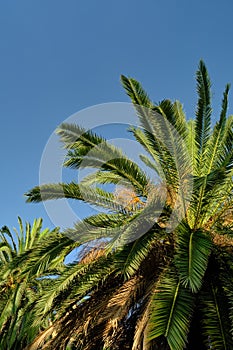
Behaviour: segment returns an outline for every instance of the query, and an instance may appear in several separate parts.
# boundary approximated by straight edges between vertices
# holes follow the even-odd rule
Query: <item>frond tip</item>
[[[198,70],[196,74],[197,84],[197,90],[199,98],[197,105],[195,125],[195,132],[196,144],[198,148],[198,155],[197,153],[199,163],[201,167],[200,168],[204,165],[205,157],[205,153],[207,148],[207,144],[210,136],[211,124],[211,115],[212,111],[211,104],[211,92],[210,90],[211,84],[207,70],[205,64],[201,59]]]

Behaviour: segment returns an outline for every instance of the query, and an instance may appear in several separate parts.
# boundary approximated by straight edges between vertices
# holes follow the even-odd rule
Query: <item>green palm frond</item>
[[[195,141],[195,120],[188,120],[187,123],[187,133],[186,144],[190,158],[193,170],[193,175],[197,176],[198,174],[198,161],[197,152],[198,148]]]
[[[6,237],[9,237],[10,238],[10,242],[9,244],[11,245],[13,252],[17,252],[17,246],[15,242],[14,238],[11,232],[7,226],[3,226],[0,231],[0,238],[1,242],[9,243],[8,242],[8,241]]]
[[[147,95],[144,91],[140,84],[134,79],[121,76],[121,80],[124,88],[135,106],[143,130],[136,128],[131,128],[131,131],[135,137],[142,145],[151,155],[156,161],[162,157],[166,158],[167,163],[172,162],[172,168],[174,171],[174,165],[172,157],[169,157],[169,152],[167,152],[165,146],[161,144],[163,140],[168,140],[168,137],[164,137],[164,133],[166,133],[165,127],[164,118],[158,117],[158,113],[152,110],[154,106]],[[171,171],[168,169],[171,168],[171,163],[167,167],[167,171],[172,179],[169,183],[174,182],[175,176],[171,176]],[[155,136],[160,129],[160,135],[159,141]],[[168,174],[166,180],[169,181]],[[164,164],[165,167],[165,161]]]
[[[227,169],[222,167],[217,169],[206,175],[199,177],[195,176],[193,180],[193,192],[189,210],[192,214],[195,219],[192,225],[195,228],[201,227],[203,224],[204,217],[206,220],[210,218],[205,216],[208,211],[211,213],[209,209],[212,205],[225,200],[222,196],[224,192],[225,192],[225,196],[229,194],[224,191],[229,181],[229,177],[230,175]]]
[[[153,105],[149,98],[141,86],[136,80],[122,76],[121,78],[123,86],[136,108],[141,125],[143,129],[144,133],[154,149],[151,155],[153,155],[159,149],[159,156],[162,157],[162,149],[158,145],[162,140],[168,150],[173,156],[178,154],[175,150],[174,144],[171,145],[169,141],[173,140],[174,136],[174,130],[172,133],[171,124],[176,131],[184,137],[186,134],[186,127],[184,118],[184,114],[180,105],[177,101],[174,105],[168,100],[164,100],[157,106]],[[135,129],[131,130],[140,143],[140,137],[135,135]],[[169,161],[169,153],[166,152],[166,161]],[[143,141],[142,145],[148,144],[148,142]],[[158,144],[158,134],[160,142]]]
[[[95,205],[100,206],[113,208],[117,207],[116,203],[115,203],[113,194],[102,189],[97,187],[96,189],[92,188],[86,184],[84,180],[83,182],[79,184],[72,182],[68,184],[64,183],[56,184],[48,184],[34,187],[34,188],[25,194],[28,203],[35,202],[42,202],[40,201],[59,199],[66,198],[79,200],[88,202]],[[124,162],[122,162],[121,165],[124,170]],[[148,182],[146,179],[145,187]],[[139,192],[146,192],[144,190]]]
[[[91,186],[94,184],[117,184],[120,182],[122,186],[125,185],[129,185],[129,181],[123,179],[122,176],[114,172],[100,170],[86,176],[82,179],[81,184],[83,184],[86,186]]]
[[[126,220],[126,215],[119,213],[113,214],[99,213],[99,214],[87,217],[83,221],[88,224],[95,227],[99,227],[103,228],[108,227],[116,227],[122,225]]]
[[[142,130],[139,128],[131,128],[131,131],[136,139],[152,157],[157,165],[159,163],[159,167],[157,169],[159,177],[169,186],[171,186],[175,189],[179,186],[179,181],[177,171],[176,164],[172,156],[168,145],[164,145],[162,141],[164,136],[163,136],[158,139],[156,139],[152,133],[146,130]],[[167,135],[164,139],[168,139]]]
[[[120,260],[124,260],[124,263],[122,272],[126,278],[127,280],[131,277],[139,270],[140,266],[142,263],[147,257],[149,253],[153,248],[153,244],[155,240],[155,237],[156,233],[152,231],[150,231],[144,235],[140,238],[134,241],[128,253],[124,258]],[[123,248],[123,251],[120,253],[125,253]],[[119,254],[118,252],[118,256],[119,258]]]
[[[59,136],[65,147],[65,148],[69,149],[73,147],[74,147],[74,143],[78,148],[79,145],[84,148],[88,148],[89,150],[93,147],[105,141],[106,140],[102,137],[83,128],[78,125],[74,124],[66,123],[62,123],[57,129],[57,133]]]
[[[222,138],[221,142],[219,146],[219,151],[216,158],[213,162],[213,166],[216,167],[225,167],[230,170],[232,169],[233,157],[233,116],[229,116],[226,122],[225,132]]]
[[[23,271],[22,274],[27,274],[38,277],[42,275],[42,277],[45,270],[48,273],[64,262],[65,256],[67,255],[75,248],[80,244],[68,237],[64,235],[59,233],[57,229],[55,229],[46,236],[46,240],[41,240],[33,246],[33,248],[20,255],[19,257],[15,259],[14,264],[22,268]]]
[[[224,152],[225,148],[225,143],[227,139],[227,145],[229,142],[229,132],[232,137],[232,125],[229,125],[229,122],[227,122],[226,114],[228,102],[229,85],[227,85],[225,90],[223,99],[222,104],[222,109],[219,122],[216,123],[209,141],[206,154],[205,173],[208,174],[213,170],[214,170],[217,164],[222,157],[224,157],[222,153]],[[231,149],[227,148],[227,157],[228,155],[228,151],[231,151],[232,147]],[[233,143],[231,139],[231,146]]]
[[[147,185],[149,180],[144,173],[139,172],[137,167],[135,163],[130,161],[126,161],[123,159],[119,159],[114,161],[115,165],[118,168],[112,170],[108,169],[110,164],[110,162],[101,167],[102,169],[88,175],[82,179],[81,183],[85,186],[90,186],[94,184],[116,184],[120,183],[121,185],[126,187],[129,186],[133,186],[136,192],[140,195],[147,196]],[[135,175],[135,180],[131,177]]]
[[[114,237],[123,234],[124,231],[137,214],[131,215],[125,213],[119,212],[121,213],[102,213],[90,216],[85,218],[81,221],[76,223],[73,228],[69,228],[64,230],[63,234],[76,242],[77,246],[87,243],[92,241],[95,242],[99,239],[105,238],[114,240]]]
[[[145,164],[147,166],[151,169],[155,171],[157,175],[158,174],[159,174],[158,164],[157,164],[147,156],[143,154],[138,155],[140,156],[140,158]]]
[[[229,306],[225,295],[220,286],[210,281],[209,284],[205,286],[205,288],[200,296],[200,307],[202,311],[202,318],[203,330],[206,340],[206,346],[210,346],[216,349],[222,349],[227,350],[233,348],[233,341],[230,332],[231,327],[229,318],[228,317],[228,310]]]
[[[12,252],[12,247],[9,242],[1,241],[0,246],[0,261],[2,265],[9,263],[9,261],[11,261],[14,255],[14,252]]]
[[[221,109],[219,125],[224,125],[226,123],[227,117],[228,101],[228,96],[230,88],[230,84],[228,83],[225,88],[223,95],[222,104],[222,109]]]
[[[157,193],[151,193],[151,198],[147,201],[143,207],[136,210],[132,212],[125,224],[120,227],[118,231],[116,229],[115,235],[109,245],[109,249],[112,250],[118,249],[119,247],[123,247],[129,243],[135,241],[149,231],[158,225],[159,219],[164,210],[164,215],[165,217],[169,216],[169,212],[160,197],[155,195]]]
[[[178,244],[175,262],[181,282],[186,287],[188,287],[195,293],[201,288],[206,270],[208,265],[208,262],[211,251],[212,246],[210,237],[206,233],[199,230],[196,231],[191,229],[185,222],[179,225],[177,229],[178,237]]]
[[[188,150],[184,139],[186,136],[181,137],[177,130],[168,120],[174,118],[174,116],[167,116],[165,112],[169,113],[173,107],[170,101],[164,101],[164,112],[162,108],[156,107],[162,114],[158,114],[156,111],[148,112],[148,116],[145,117],[150,123],[150,131],[143,129],[139,129],[132,128],[131,130],[137,140],[151,156],[154,160],[156,165],[158,175],[167,186],[168,187],[172,188],[175,193],[179,194],[185,208],[186,205],[184,204],[185,192],[184,184],[189,183],[188,174],[192,173],[192,165],[188,154]],[[180,130],[182,130],[182,126],[180,126]],[[186,135],[186,131],[182,132]],[[148,164],[148,159],[146,159],[146,160]]]
[[[221,262],[221,274],[219,274],[219,278],[221,282],[221,285],[224,291],[225,295],[225,299],[228,304],[227,303],[228,309],[228,313],[230,324],[230,333],[233,334],[233,272],[232,268],[233,260],[232,254],[226,253],[225,251],[225,255]]]
[[[149,108],[153,107],[153,103],[150,101],[149,97],[142,87],[140,83],[134,79],[132,78],[127,78],[126,76],[122,75],[121,76],[121,82],[123,86],[131,100],[133,104],[144,107]]]
[[[202,215],[202,221],[203,225],[207,225],[212,228],[222,220],[225,220],[223,219],[228,212],[228,217],[232,209],[232,207],[230,199],[232,191],[233,185],[232,179],[229,175],[219,186],[216,186],[216,191],[211,191],[211,193],[209,193],[209,198],[212,198],[212,201],[209,202],[209,205],[205,205],[204,208]],[[210,224],[211,221],[211,226]]]
[[[180,136],[185,140],[187,136],[187,132],[186,119],[183,109],[182,105],[179,101],[175,101],[173,104],[170,100],[162,100],[158,105],[153,108],[153,110],[157,112],[167,119],[169,123],[173,126]]]
[[[205,64],[201,59],[198,70],[196,74],[197,84],[197,90],[199,98],[198,101],[196,113],[195,128],[195,139],[197,147],[197,158],[198,158],[200,174],[202,173],[202,168],[205,164],[205,161],[207,146],[210,137],[211,125],[211,115],[212,111],[211,104],[211,96],[210,87],[211,85],[208,73]]]
[[[187,135],[187,124],[185,110],[184,112],[183,106],[180,101],[176,100],[173,104],[173,108],[174,120],[173,125],[176,129],[179,134],[184,138],[182,139],[186,139]]]
[[[61,139],[65,144],[68,149],[67,158],[64,164],[64,166],[75,168],[89,167],[94,168],[100,168],[104,171],[110,171],[121,179],[126,179],[136,187],[138,191],[142,192],[148,180],[146,176],[136,163],[126,157],[121,150],[108,142],[104,139],[99,137],[91,131],[87,131],[75,125],[63,124],[58,129],[57,133],[61,136]],[[73,139],[75,134],[76,135],[75,139],[69,144],[67,140]],[[70,129],[72,129],[71,137],[70,134]]]
[[[169,250],[171,243],[165,230],[158,227],[155,224],[153,228],[140,237],[131,243],[123,247],[116,252],[115,257],[116,262],[122,264],[121,271],[126,279],[130,278],[137,273],[140,273],[139,270],[144,262],[148,260],[151,253],[154,252],[153,257],[153,262],[159,269],[159,264],[161,255],[164,255],[164,252]],[[169,259],[167,256],[167,262]]]
[[[121,206],[116,203],[115,199],[113,194],[104,190],[100,188],[92,188],[88,186],[83,184],[79,184],[72,182],[68,184],[64,183],[43,185],[35,187],[24,195],[29,198],[27,198],[27,202],[38,202],[48,200],[60,199],[65,198],[74,199],[87,202],[91,204],[109,209],[116,210],[122,210]]]
[[[189,327],[190,322],[194,307],[194,297],[189,290],[182,286],[181,282],[178,280],[174,273],[167,273],[158,281],[152,298],[151,307],[151,313],[149,322],[148,339],[150,341],[164,335],[167,340],[171,350],[182,350],[186,344]]]
[[[89,263],[72,263],[65,268],[60,278],[54,281],[52,288],[49,287],[44,293],[38,301],[36,308],[38,317],[35,324],[40,321],[40,317],[43,317],[55,310],[59,313],[59,309],[64,310],[70,306],[71,302],[76,304],[86,296],[94,289],[102,282],[109,276],[110,272],[114,271],[115,267],[111,257],[103,257],[103,256]],[[66,301],[61,298],[65,294],[70,296]],[[61,305],[61,300],[63,301]]]

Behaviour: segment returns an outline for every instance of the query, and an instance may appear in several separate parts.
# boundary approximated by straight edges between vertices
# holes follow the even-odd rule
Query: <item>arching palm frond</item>
[[[144,172],[139,168],[137,164],[132,161],[125,156],[120,149],[112,145],[103,138],[99,137],[89,130],[86,130],[76,125],[63,124],[58,128],[57,132],[61,139],[65,143],[65,147],[68,148],[67,159],[64,164],[64,166],[74,168],[76,169],[84,167],[99,168],[106,172],[110,172],[115,175],[130,182],[139,192],[143,193],[148,180]]]

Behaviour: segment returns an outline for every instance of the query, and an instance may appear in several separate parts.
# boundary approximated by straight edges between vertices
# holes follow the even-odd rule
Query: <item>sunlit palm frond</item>
[[[203,171],[203,167],[205,166],[205,160],[208,142],[210,137],[211,127],[211,115],[212,111],[211,104],[211,93],[210,89],[211,85],[208,73],[205,64],[201,59],[198,70],[196,74],[197,84],[197,92],[199,97],[197,106],[195,124],[195,138],[197,149],[197,160],[199,164],[199,175],[201,175]]]

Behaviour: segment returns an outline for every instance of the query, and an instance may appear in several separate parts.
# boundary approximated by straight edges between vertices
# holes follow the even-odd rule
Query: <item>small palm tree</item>
[[[57,334],[51,338],[46,331],[40,334],[30,348],[55,349],[64,349],[68,346],[78,349],[173,349],[233,349],[233,323],[232,218],[233,116],[227,117],[229,84],[225,88],[219,120],[211,126],[211,96],[209,75],[202,60],[196,74],[198,98],[195,120],[187,120],[181,105],[178,101],[164,100],[158,104],[154,104],[136,80],[122,76],[122,83],[136,109],[141,126],[130,131],[147,152],[140,158],[163,179],[160,184],[154,183],[138,165],[101,137],[76,125],[62,124],[57,131],[67,149],[67,159],[64,165],[76,169],[81,168],[83,160],[90,167],[97,169],[94,174],[89,175],[80,183],[76,182],[44,185],[34,188],[26,194],[28,203],[64,197],[89,202],[108,211],[86,218],[65,233],[73,236],[76,241],[72,247],[92,242],[92,248],[83,252],[82,258],[66,266],[59,277],[48,287],[35,306],[37,318],[33,324],[38,324],[55,313],[53,326]],[[120,193],[104,190],[101,184],[116,184],[125,183]],[[47,253],[52,252],[54,241],[47,246]],[[66,239],[64,245],[67,249],[73,244]],[[112,240],[102,241],[104,237]]]
[[[27,344],[31,342],[40,331],[48,326],[49,322],[44,319],[44,323],[37,327],[29,327],[33,321],[35,316],[33,310],[36,300],[42,292],[45,287],[49,285],[52,281],[49,277],[60,272],[62,267],[62,258],[56,256],[55,260],[52,255],[49,257],[45,255],[38,261],[34,260],[33,255],[38,248],[41,250],[44,240],[50,239],[55,236],[59,238],[58,229],[51,231],[47,229],[42,230],[42,219],[35,219],[32,226],[27,222],[24,229],[21,218],[18,218],[19,226],[19,233],[16,229],[13,234],[6,225],[0,231],[0,288],[1,292],[0,307],[0,348],[3,350],[24,349]]]

